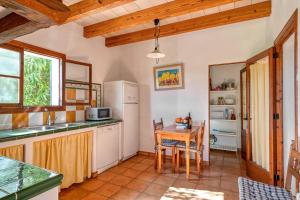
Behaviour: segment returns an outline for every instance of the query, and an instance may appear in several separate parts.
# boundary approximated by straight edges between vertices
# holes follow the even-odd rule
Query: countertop
[[[71,123],[57,124],[54,125],[54,126],[49,129],[44,130],[40,130],[34,129],[37,127],[24,128],[18,129],[4,130],[0,130],[0,143],[15,140],[44,135],[52,134],[62,132],[79,129],[98,126],[103,126],[117,123],[122,122],[122,120],[112,119],[111,120],[97,121],[88,121]]]
[[[32,198],[53,188],[60,185],[64,175],[59,174],[28,164],[0,156],[0,199],[3,200],[28,199]]]

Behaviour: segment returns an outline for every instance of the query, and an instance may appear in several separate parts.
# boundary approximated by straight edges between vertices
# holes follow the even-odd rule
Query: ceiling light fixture
[[[159,63],[159,59],[165,57],[165,54],[161,52],[160,53],[158,38],[159,38],[160,30],[160,21],[159,19],[155,19],[154,21],[155,29],[155,36],[154,34],[155,40],[155,46],[154,51],[150,52],[152,53],[147,54],[147,57],[150,58],[156,59],[156,63],[158,64]]]

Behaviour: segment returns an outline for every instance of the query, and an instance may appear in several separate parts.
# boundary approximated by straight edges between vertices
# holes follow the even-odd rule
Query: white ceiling
[[[169,2],[174,1],[172,0],[136,0],[132,2],[127,4],[110,9],[87,16],[76,21],[79,25],[85,26],[104,21],[114,18],[141,10],[158,5]]]
[[[68,6],[76,3],[82,0],[63,0],[63,3]]]
[[[1,6],[0,7],[0,19],[11,13],[9,10]]]
[[[169,18],[162,20],[161,21],[161,25],[164,25],[178,22],[190,19],[199,17],[216,13],[232,9],[250,5],[253,4],[265,1],[268,1],[266,0],[242,0],[237,2],[224,5],[208,9],[202,10],[184,15],[176,17]],[[142,30],[148,28],[150,28],[154,26],[153,22],[149,22],[149,23],[138,26],[133,27],[128,29],[116,32],[103,35],[105,37],[110,37],[114,36],[128,33]],[[84,23],[88,23],[86,22],[84,17],[80,22],[77,21],[78,24],[85,26]],[[100,22],[104,20],[97,19],[99,23]],[[158,0],[151,0],[154,1],[160,1]],[[148,1],[146,0],[140,0],[143,1]],[[109,9],[108,11],[105,12],[109,12]]]
[[[93,14],[75,21],[78,24],[82,26],[87,26],[93,24],[111,19],[141,10],[158,5],[169,2],[174,0],[136,0],[136,1],[117,7]],[[253,4],[268,0],[242,0],[234,3],[227,4],[225,5],[203,10],[185,15],[171,18],[165,19],[161,21],[161,25],[163,25],[177,22],[206,15],[212,14],[224,11]],[[104,35],[104,37],[110,37],[131,32],[133,32],[153,27],[153,22],[149,22],[149,23],[134,27],[124,30]],[[72,4],[77,2],[81,0],[64,0],[65,3]]]
[[[174,0],[136,0],[127,4],[103,11],[98,12],[94,14],[87,16],[75,21],[78,24],[82,26],[86,26],[111,19],[141,10],[158,5],[169,2]],[[224,11],[257,3],[262,2],[268,0],[242,0],[234,3],[227,4],[225,5],[203,10],[191,13],[181,16],[165,19],[161,21],[161,25],[164,25],[181,21],[202,16],[220,12]],[[153,22],[149,22],[149,23],[137,26],[124,30],[104,35],[104,37],[110,37],[123,34],[137,31],[153,27]],[[0,18],[4,17],[11,12],[4,8],[0,6]],[[69,6],[82,0],[63,0],[64,3]]]

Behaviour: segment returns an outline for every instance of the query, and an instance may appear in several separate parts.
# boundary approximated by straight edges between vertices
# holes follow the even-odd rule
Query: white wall
[[[63,53],[67,55],[67,58],[85,62],[89,62],[93,64],[93,82],[100,83],[106,81],[118,80],[120,76],[120,64],[118,60],[119,50],[118,48],[106,48],[104,42],[104,38],[100,37],[96,37],[91,39],[87,39],[83,37],[83,28],[75,23],[70,23],[60,26],[55,26],[45,29],[40,30],[34,33],[21,37],[16,40],[18,40],[31,44],[45,48]]]
[[[273,0],[272,3],[272,14],[267,20],[267,33],[266,31],[267,43],[270,45],[272,45],[282,29],[297,8],[299,9],[300,7],[300,1],[298,0]],[[300,21],[298,19],[298,21],[300,25]]]
[[[120,47],[122,64],[121,78],[126,80],[133,81],[137,81],[140,85],[140,97],[141,101],[140,108],[140,125],[141,129],[140,150],[153,152],[154,143],[152,121],[154,119],[158,120],[162,116],[166,125],[173,123],[177,116],[186,116],[190,111],[195,121],[208,120],[208,65],[213,64],[226,63],[244,61],[259,52],[266,48],[266,19],[260,19],[246,22],[199,31],[184,34],[160,39],[161,50],[166,54],[166,58],[162,59],[159,65],[178,63],[182,62],[185,66],[185,89],[181,90],[165,91],[154,91],[153,68],[156,65],[154,61],[144,56],[153,49],[154,41],[148,41],[127,45]],[[205,160],[208,160],[208,131],[205,135]]]

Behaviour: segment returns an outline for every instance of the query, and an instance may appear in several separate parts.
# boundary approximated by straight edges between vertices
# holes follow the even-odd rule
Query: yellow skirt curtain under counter
[[[92,158],[92,146],[93,132],[85,132],[83,133],[66,136],[47,140],[35,142],[33,146],[33,164],[41,167],[61,173],[64,176],[61,188],[66,188],[70,186],[74,183],[78,183],[83,182],[85,178],[91,178]]]
[[[0,156],[3,156],[13,159],[20,161],[24,161],[24,145],[15,145],[17,146],[13,146],[2,148],[0,148]]]

